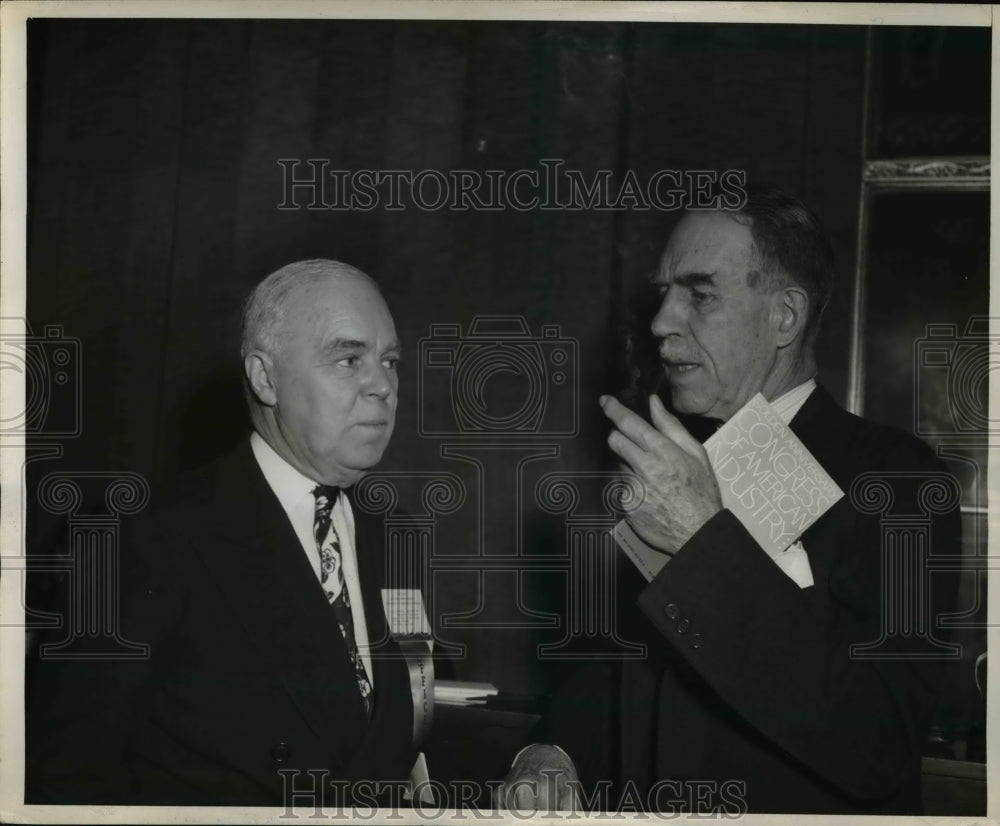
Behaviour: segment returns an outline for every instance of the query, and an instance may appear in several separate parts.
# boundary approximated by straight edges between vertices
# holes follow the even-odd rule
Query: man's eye
[[[705,304],[712,298],[712,294],[698,290],[692,290],[691,293],[693,301],[698,304]]]
[[[354,355],[346,356],[338,360],[337,363],[338,365],[350,368],[357,366],[360,360],[358,356]]]
[[[399,357],[388,357],[383,359],[382,363],[385,368],[389,370],[396,370],[399,362]]]

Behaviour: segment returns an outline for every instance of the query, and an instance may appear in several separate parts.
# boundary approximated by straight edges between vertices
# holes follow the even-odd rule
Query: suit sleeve
[[[662,636],[738,714],[793,758],[858,800],[878,800],[898,787],[921,753],[938,696],[945,650],[919,632],[893,638],[895,657],[860,657],[857,646],[879,641],[891,594],[915,594],[920,571],[903,572],[898,578],[882,577],[882,528],[878,516],[858,512],[846,495],[820,520],[833,520],[836,551],[826,573],[814,587],[801,589],[772,562],[732,513],[724,509],[701,528],[639,596],[640,608]],[[921,447],[904,444],[883,466],[918,476],[941,473],[943,466]],[[957,510],[930,518],[934,556],[960,554],[960,522]],[[932,575],[928,613],[931,620],[954,605],[957,572]]]
[[[137,716],[145,713],[151,698],[155,650],[167,633],[179,594],[170,572],[168,551],[157,544],[154,530],[134,530],[120,541],[120,572],[117,605],[107,599],[112,570],[96,570],[76,583],[71,575],[62,609],[62,628],[41,643],[33,665],[26,703],[26,802],[35,804],[56,803],[128,803],[130,791],[127,755],[128,740]],[[98,604],[111,613],[109,626],[98,636],[76,635],[64,646],[71,624],[70,613],[88,610]],[[136,643],[147,646],[147,653],[138,655],[132,649]],[[119,640],[132,644],[128,648],[114,643],[115,632]]]

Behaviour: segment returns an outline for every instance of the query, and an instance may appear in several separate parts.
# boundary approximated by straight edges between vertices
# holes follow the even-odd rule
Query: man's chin
[[[713,408],[715,400],[703,394],[691,391],[684,388],[671,388],[671,407],[675,413],[687,416],[706,416],[710,414]]]
[[[329,475],[335,475],[340,480],[338,484],[342,487],[348,487],[357,483],[364,476],[375,469],[381,460],[386,445],[379,445],[367,445],[359,447],[348,454],[341,454],[339,458],[332,461]]]
[[[339,475],[342,480],[340,486],[345,488],[353,486],[363,479],[368,473],[374,470],[377,465],[377,461],[363,467],[355,466],[344,468],[339,471]]]
[[[374,470],[381,460],[384,452],[385,446],[380,444],[379,446],[370,446],[369,449],[358,451],[356,455],[352,456],[350,466],[358,472],[362,474]]]

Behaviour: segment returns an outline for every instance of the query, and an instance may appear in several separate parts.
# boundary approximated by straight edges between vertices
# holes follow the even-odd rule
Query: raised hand
[[[663,406],[656,395],[650,398],[651,425],[610,396],[602,396],[600,402],[604,412],[615,426],[608,438],[609,447],[620,457],[644,488],[641,504],[627,515],[627,520],[639,536],[651,546],[671,554],[680,549],[695,532],[723,507],[717,482],[705,450]]]

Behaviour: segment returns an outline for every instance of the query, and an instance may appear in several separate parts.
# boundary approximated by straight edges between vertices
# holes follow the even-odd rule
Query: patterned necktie
[[[358,684],[366,714],[370,720],[372,708],[372,687],[356,643],[349,593],[344,579],[340,541],[331,517],[332,511],[340,492],[338,488],[320,485],[314,489],[315,505],[314,535],[319,553],[321,566],[321,583],[328,601],[332,607],[345,642]]]

